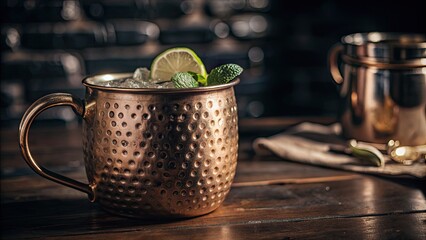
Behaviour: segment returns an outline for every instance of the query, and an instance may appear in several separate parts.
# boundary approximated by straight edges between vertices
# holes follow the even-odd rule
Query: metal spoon
[[[409,165],[413,164],[413,162],[418,160],[421,159],[422,155],[426,155],[426,145],[410,146],[400,146],[400,145],[399,141],[390,140],[388,143],[388,153],[392,160],[401,163],[405,165]]]

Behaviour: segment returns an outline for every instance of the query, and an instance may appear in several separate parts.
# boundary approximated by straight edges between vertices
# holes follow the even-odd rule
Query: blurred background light
[[[1,3],[2,19],[0,42],[1,50],[1,100],[0,119],[3,126],[17,126],[24,111],[36,99],[46,94],[56,92],[68,92],[83,98],[85,89],[80,83],[84,76],[117,72],[131,72],[138,67],[148,67],[155,56],[165,49],[178,46],[189,46],[201,57],[208,71],[221,64],[234,63],[241,65],[245,70],[236,89],[240,118],[278,117],[307,115],[334,116],[338,111],[338,94],[327,67],[327,51],[345,35],[360,32],[369,32],[368,41],[380,41],[380,32],[408,32],[425,33],[426,26],[425,1],[416,0],[394,1],[385,3],[363,0],[344,2],[336,0],[302,1],[258,0],[54,0],[45,1],[25,0],[8,0]],[[55,108],[39,116],[40,124],[74,124],[79,120],[60,108]],[[358,43],[366,40],[356,34],[343,40]]]

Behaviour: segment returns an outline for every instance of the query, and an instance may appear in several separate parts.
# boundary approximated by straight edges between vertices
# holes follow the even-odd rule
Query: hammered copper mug
[[[23,116],[19,129],[20,145],[24,159],[35,172],[48,179],[88,194],[90,201],[97,202],[107,211],[118,215],[142,218],[163,217],[174,218],[198,216],[211,212],[220,206],[229,192],[234,177],[237,162],[238,142],[237,106],[233,87],[238,84],[239,78],[225,85],[183,89],[131,89],[104,87],[98,85],[103,81],[131,77],[131,74],[105,74],[86,78],[82,81],[86,88],[86,100],[82,101],[67,93],[57,93],[44,96],[33,103]],[[83,120],[83,150],[88,184],[77,181],[50,171],[40,166],[32,156],[28,143],[28,134],[31,125],[36,116],[46,109],[54,106],[70,106]]]

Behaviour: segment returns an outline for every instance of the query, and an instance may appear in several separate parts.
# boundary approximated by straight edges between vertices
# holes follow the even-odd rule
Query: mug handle
[[[22,155],[29,166],[38,174],[45,178],[58,183],[75,189],[88,194],[89,200],[94,203],[95,199],[95,185],[83,183],[67,177],[48,170],[37,163],[31,153],[28,142],[29,142],[29,130],[34,120],[40,113],[49,108],[57,106],[69,106],[73,109],[75,113],[84,118],[85,108],[84,103],[70,94],[64,93],[53,93],[40,98],[31,105],[22,117],[19,128],[19,142]]]
[[[336,43],[331,49],[328,56],[328,60],[330,71],[331,74],[334,81],[339,85],[343,83],[343,78],[340,72],[338,65],[338,59],[339,55],[343,52],[343,45],[339,43]]]

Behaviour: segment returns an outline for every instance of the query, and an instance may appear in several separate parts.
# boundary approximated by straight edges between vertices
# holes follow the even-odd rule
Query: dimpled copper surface
[[[84,124],[84,149],[85,161],[89,182],[95,185],[95,197],[105,210],[122,215],[137,217],[188,217],[201,215],[212,211],[221,205],[229,191],[234,177],[237,162],[238,142],[237,108],[233,88],[228,88],[211,91],[183,93],[140,93],[112,92],[89,88],[86,98],[88,100]],[[90,98],[96,103],[91,105]]]

